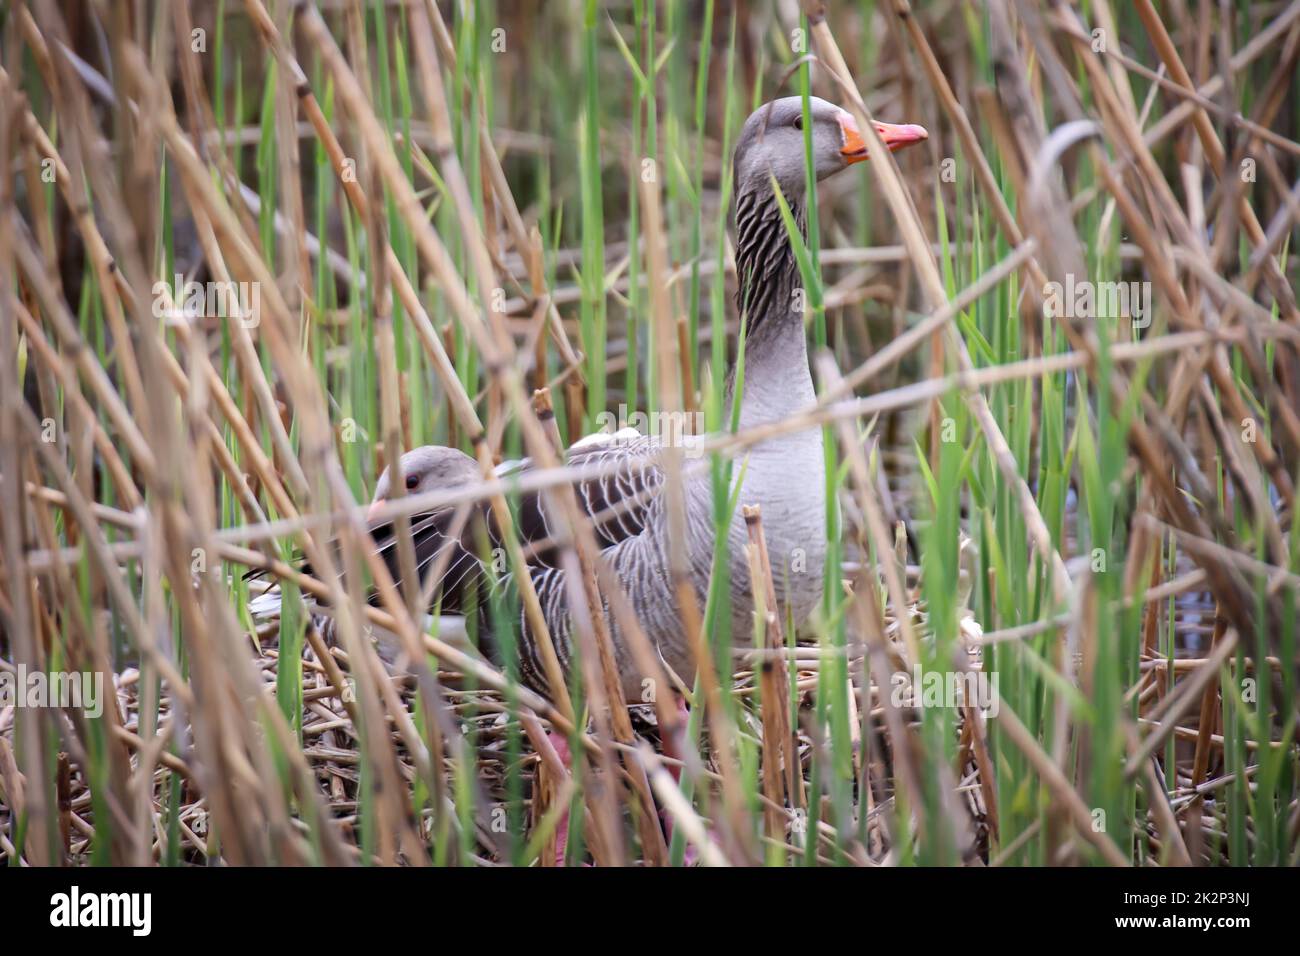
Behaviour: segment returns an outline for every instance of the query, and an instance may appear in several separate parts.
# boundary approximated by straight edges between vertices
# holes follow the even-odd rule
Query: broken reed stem
[[[776,809],[794,798],[795,748],[790,719],[788,675],[783,661],[768,658],[759,665],[762,696],[763,754],[763,775],[764,793],[772,804],[765,815],[770,839],[781,840],[785,835],[785,819]],[[745,505],[742,509],[749,540],[747,551],[751,585],[755,599],[755,648],[783,651],[785,644],[767,547],[762,525],[760,505]]]

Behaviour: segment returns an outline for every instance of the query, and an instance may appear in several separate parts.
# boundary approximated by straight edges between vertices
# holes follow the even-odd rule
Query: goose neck
[[[776,198],[769,190],[747,190],[738,197],[736,210],[737,240],[738,305],[745,331],[744,360],[744,392],[741,402],[741,424],[758,424],[807,406],[813,395],[805,341],[803,281]],[[790,209],[802,237],[806,235],[806,219],[802,204],[791,202]],[[726,389],[729,401],[734,392],[737,367],[733,362]]]

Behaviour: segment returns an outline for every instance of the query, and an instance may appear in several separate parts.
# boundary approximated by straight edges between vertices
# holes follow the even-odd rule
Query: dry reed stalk
[[[722,703],[720,682],[703,627],[703,620],[686,555],[686,522],[682,448],[676,445],[666,448],[660,462],[664,472],[669,572],[677,603],[678,613],[695,666],[713,746],[722,768],[722,796],[728,820],[738,822],[743,818],[742,799],[733,741],[735,728]],[[651,297],[651,312],[660,370],[660,401],[666,414],[682,411],[682,383],[678,378],[682,360],[666,281],[667,269],[666,247],[658,176],[640,180],[640,194]],[[752,847],[745,846],[747,827],[726,827],[731,839],[742,842],[733,848],[752,858]]]
[[[763,748],[762,768],[764,792],[771,804],[765,816],[769,839],[778,840],[785,838],[785,821],[778,809],[797,797],[794,783],[795,753],[790,714],[788,676],[783,660],[764,659],[761,665]],[[761,519],[761,506],[742,506],[749,540],[747,555],[755,601],[756,648],[783,651],[785,644],[770,562]],[[794,809],[803,809],[798,803]]]
[[[794,853],[782,834],[809,783],[796,759],[801,741],[824,768],[831,743],[822,724],[796,731],[776,667],[792,663],[796,701],[822,707],[823,660],[779,645],[779,617],[758,622],[772,646],[730,676],[713,670],[695,594],[682,590],[683,623],[701,664],[701,700],[720,774],[706,769],[666,692],[654,698],[661,736],[673,742],[705,817],[692,808],[656,758],[642,756],[612,668],[612,624],[657,688],[673,686],[573,504],[571,482],[605,472],[564,465],[555,420],[531,407],[523,381],[543,386],[556,352],[571,427],[582,418],[584,358],[573,351],[560,309],[586,289],[549,283],[546,267],[580,262],[571,250],[544,247],[545,216],[517,202],[496,144],[519,140],[477,95],[470,113],[443,80],[473,68],[433,0],[400,5],[424,121],[397,135],[380,120],[379,63],[362,3],[346,2],[336,44],[319,12],[245,0],[245,10],[280,73],[262,120],[276,147],[263,196],[247,188],[223,144],[256,141],[259,128],[220,128],[214,108],[227,94],[184,40],[198,22],[185,3],[139,23],[130,8],[65,10],[45,0],[14,7],[0,74],[0,151],[19,173],[0,188],[0,353],[24,358],[0,371],[0,605],[14,662],[48,668],[55,658],[110,680],[117,641],[141,659],[101,723],[112,746],[96,755],[88,719],[0,714],[0,803],[28,820],[25,847],[0,834],[0,855],[47,863],[100,850],[115,862],[150,863],[173,851],[242,863],[358,860],[361,816],[342,781],[363,772],[378,783],[368,849],[379,862],[427,863],[440,840],[504,859],[484,817],[502,761],[462,744],[461,722],[517,721],[550,777],[536,837],[552,832],[577,785],[549,748],[542,722],[573,739],[591,767],[584,814],[597,863],[631,862],[629,805],[646,862],[667,861],[651,789],[709,863]],[[1107,347],[1111,408],[1135,403],[1123,480],[1139,480],[1119,608],[1132,608],[1142,627],[1117,726],[1128,778],[1146,789],[1150,820],[1134,822],[1138,861],[1201,862],[1226,839],[1225,798],[1265,780],[1252,762],[1285,742],[1244,738],[1221,711],[1220,666],[1235,651],[1281,701],[1287,661],[1255,640],[1257,629],[1279,634],[1297,577],[1292,558],[1298,324],[1282,259],[1300,204],[1283,171],[1300,149],[1286,134],[1289,70],[1300,57],[1300,2],[1284,6],[1236,51],[1207,3],[1194,13],[1088,9],[1105,33],[1139,22],[1160,69],[1144,67],[1140,44],[1094,57],[1080,10],[994,1],[988,24],[997,93],[971,87],[972,63],[962,44],[927,36],[928,13],[897,0],[885,14],[889,54],[874,64],[872,112],[888,99],[949,118],[993,231],[1010,250],[997,262],[960,217],[947,256],[970,256],[967,286],[949,299],[924,230],[945,190],[910,198],[851,84],[839,86],[872,142],[873,169],[905,244],[823,251],[823,269],[845,268],[826,300],[829,309],[863,302],[889,286],[879,268],[918,271],[928,315],[859,363],[825,361],[818,407],[767,427],[708,438],[703,450],[734,460],[759,441],[802,428],[835,425],[844,451],[846,521],[883,561],[844,563],[857,585],[846,600],[849,732],[866,839],[842,845],[843,826],[819,819],[806,848],[809,861],[899,859],[912,834],[890,832],[893,789],[917,813],[936,773],[943,826],[965,821],[956,799],[978,789],[1002,864],[1037,841],[1051,859],[1071,859],[1087,840],[1111,863],[1117,847],[1081,829],[1091,755],[1068,764],[1071,737],[1086,748],[1094,731],[1056,695],[1051,724],[1022,725],[1011,711],[994,721],[1064,815],[1015,821],[977,711],[966,707],[955,777],[885,697],[890,674],[925,636],[907,607],[917,570],[891,558],[889,528],[912,504],[872,469],[854,421],[961,394],[1051,577],[1043,621],[993,629],[968,643],[1017,651],[1043,636],[1050,672],[1070,679],[1078,646],[1084,695],[1095,693],[1103,609],[1094,590],[1075,591],[1061,561],[1080,543],[1048,527],[1049,507],[1018,475],[1032,469],[986,399],[1017,383],[1039,397],[1053,377],[1098,371],[1097,337],[1061,321],[1071,349],[1044,354],[1036,298],[1046,279],[1074,271],[1121,226],[1131,238],[1115,260],[1146,270],[1163,302],[1155,329]],[[373,298],[379,429],[386,461],[411,442],[411,410],[397,337],[414,344],[444,394],[452,436],[468,435],[487,479],[466,492],[397,497],[384,510],[401,527],[423,508],[453,505],[460,523],[484,500],[510,527],[507,497],[524,486],[543,493],[556,519],[595,732],[576,726],[558,667],[548,667],[556,707],[449,640],[421,633],[430,587],[414,588],[409,540],[399,544],[400,590],[377,557],[339,465],[328,391],[303,344],[336,328],[336,314],[312,299],[312,267]],[[686,278],[727,281],[728,261],[672,262],[701,207],[655,189],[639,243],[606,244],[605,287],[632,309],[646,274],[669,405],[694,409],[697,396],[684,330]],[[221,562],[261,567],[333,609],[342,646],[329,648],[309,626],[300,741],[268,689],[283,663],[267,628],[250,635]],[[156,322],[148,314],[160,235],[164,153],[171,215],[185,203],[202,263],[216,282],[258,281],[268,322],[205,325],[182,314]],[[322,236],[307,232],[302,138],[318,143],[367,249],[361,282]],[[1024,359],[975,368],[958,326],[1019,277]],[[1164,645],[1203,627],[1164,607],[1208,586],[1219,604],[1207,649],[1172,661]],[[736,756],[756,743],[726,715],[762,688],[763,779],[744,780]],[[490,477],[512,418],[540,469],[515,485]],[[934,344],[928,378],[860,399],[852,391],[901,366],[924,343]],[[406,149],[461,238],[444,247],[399,156]],[[817,3],[808,5],[818,52],[836,84],[849,73]],[[395,634],[412,672],[395,679],[371,647],[369,626]],[[328,119],[296,57],[317,59],[343,110]],[[1229,106],[1266,54],[1277,68],[1241,117]],[[83,302],[77,306],[59,258],[71,243],[85,251]],[[98,68],[72,50],[88,16],[106,40]],[[397,232],[409,231],[416,254],[403,261],[389,238],[385,190],[397,196]],[[468,394],[456,366],[466,349],[484,363],[483,392]],[[835,342],[842,361],[870,331],[855,309]],[[304,577],[280,556],[284,538],[300,545],[320,578]],[[1236,423],[1263,415],[1266,437],[1237,448]],[[700,135],[704,192],[724,158]],[[475,817],[462,835],[457,775],[466,775]],[[1249,190],[1231,172],[1249,154],[1265,175]],[[847,10],[835,23],[848,53],[863,23]],[[104,773],[93,793],[67,771],[95,762]],[[604,368],[627,368],[612,328]],[[216,364],[212,333],[228,335],[230,363]],[[759,538],[750,555],[752,578],[767,581]],[[171,774],[185,780],[176,807],[163,803]],[[359,129],[356,177],[342,143]],[[681,146],[680,117],[670,113],[670,155]],[[1170,155],[1180,164],[1181,199],[1165,172]],[[26,100],[20,85],[32,76],[49,92]],[[650,266],[633,285],[623,273],[645,255]],[[441,298],[424,303],[417,264]],[[1300,813],[1283,805],[1284,826],[1294,839]],[[507,556],[518,574],[530,555],[515,545]],[[1075,223],[1101,206],[1094,236]],[[409,798],[417,784],[428,794],[422,817]],[[40,432],[47,412],[58,426],[53,445]],[[1070,196],[1082,167],[1098,180]],[[195,548],[211,559],[206,573],[190,567]],[[57,734],[66,758],[36,743]],[[906,296],[889,295],[901,324]]]
[[[823,6],[816,0],[806,0],[805,12],[809,17],[813,38],[832,76],[848,96],[850,108],[866,138],[869,154],[875,157],[870,166],[902,232],[904,242],[918,271],[926,297],[933,309],[941,309],[948,299],[937,266],[892,154],[883,144],[865,102],[853,83],[842,56],[825,20]],[[1048,560],[1057,600],[1063,599],[1068,590],[1068,575],[1032,494],[1017,472],[1015,460],[982,394],[967,395],[967,401],[1007,480],[1017,491],[1017,501],[1041,554]],[[967,372],[974,371],[965,345],[950,323],[943,327],[945,345],[958,367]]]

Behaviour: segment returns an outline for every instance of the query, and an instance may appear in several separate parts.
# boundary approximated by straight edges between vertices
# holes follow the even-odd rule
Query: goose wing
[[[659,462],[660,443],[657,438],[642,436],[631,428],[614,433],[592,435],[575,444],[566,455],[566,464],[598,473],[574,483],[578,508],[594,529],[598,546],[605,548],[640,534],[646,527],[664,480],[664,474]],[[530,562],[550,566],[556,565],[555,516],[549,513],[542,495],[534,492],[523,496],[517,520],[517,530]],[[504,477],[529,470],[533,463],[528,458],[513,468],[504,465],[499,471]]]

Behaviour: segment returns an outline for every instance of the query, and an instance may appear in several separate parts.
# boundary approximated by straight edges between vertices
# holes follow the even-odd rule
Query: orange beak
[[[372,502],[367,512],[367,524],[372,526],[375,522],[375,516],[386,503],[386,499],[380,498]]]
[[[887,148],[892,152],[912,144],[924,141],[928,138],[928,133],[923,127],[915,124],[904,124],[900,125],[878,122],[875,125],[878,134]],[[862,161],[868,158],[866,145],[854,118],[849,112],[841,110],[839,117],[843,138],[841,154],[849,164]]]

